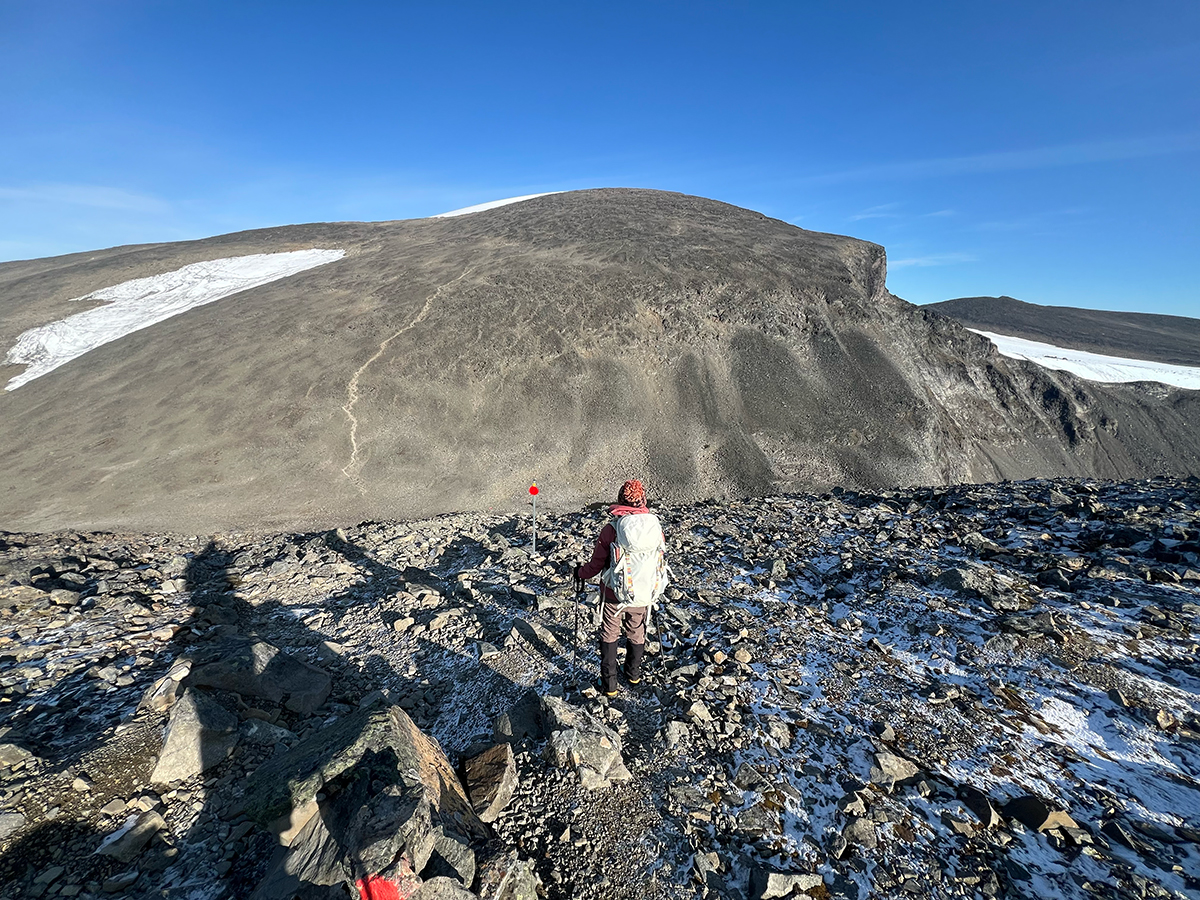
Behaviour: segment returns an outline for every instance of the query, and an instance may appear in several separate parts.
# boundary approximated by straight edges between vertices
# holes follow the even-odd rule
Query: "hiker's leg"
[[[645,648],[646,626],[646,607],[625,609],[624,626],[626,642],[626,654],[624,672],[628,681],[633,684],[639,683],[641,679],[641,666]]]
[[[622,612],[615,604],[604,602],[602,606],[602,619],[598,637],[601,643],[617,642],[621,636]]]
[[[615,696],[618,690],[617,677],[617,659],[618,641],[600,643],[600,667],[601,675],[599,683],[600,690],[607,696]]]
[[[625,608],[623,619],[623,629],[627,645],[643,645],[646,637],[646,607]]]
[[[617,691],[617,650],[622,616],[620,611],[614,604],[602,603],[602,621],[599,635],[600,653],[600,689],[607,695],[614,695]]]

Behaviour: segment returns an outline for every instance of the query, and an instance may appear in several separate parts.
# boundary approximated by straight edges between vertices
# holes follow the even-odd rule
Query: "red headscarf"
[[[646,497],[644,487],[640,481],[635,479],[625,481],[619,492],[618,498],[618,502],[624,505],[637,507],[646,505]]]

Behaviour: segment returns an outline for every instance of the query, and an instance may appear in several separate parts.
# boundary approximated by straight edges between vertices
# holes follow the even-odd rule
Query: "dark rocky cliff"
[[[512,506],[536,478],[548,502],[568,505],[607,496],[625,476],[641,474],[655,495],[683,499],[841,485],[866,488],[1080,474],[1114,477],[1200,472],[1200,398],[1193,392],[1142,386],[1099,386],[1002,358],[983,337],[887,293],[884,249],[852,238],[816,233],[715,201],[664,192],[612,189],[552,195],[459,218],[292,226],[184,243],[130,247],[0,267],[0,341],[77,310],[62,301],[123,281],[225,256],[313,247],[345,248],[346,259],[205,306],[111,343],[0,398],[0,517],[20,528],[129,525],[178,529],[347,521]]]

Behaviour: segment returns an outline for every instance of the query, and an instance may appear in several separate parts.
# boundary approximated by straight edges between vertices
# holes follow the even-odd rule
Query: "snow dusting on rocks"
[[[593,600],[577,614],[568,571],[589,551],[604,512],[540,517],[537,554],[529,548],[527,518],[478,514],[305,533],[208,535],[0,534],[0,897],[251,897],[350,896],[384,878],[407,897],[781,897],[1194,897],[1200,895],[1200,481],[1158,479],[1128,483],[1064,480],[858,494],[795,495],[661,508],[676,581],[653,615],[643,682],[608,700],[594,690]]]

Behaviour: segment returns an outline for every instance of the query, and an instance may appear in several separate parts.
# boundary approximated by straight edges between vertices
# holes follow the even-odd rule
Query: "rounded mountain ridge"
[[[21,529],[122,525],[175,529],[357,521],[516,505],[535,479],[548,505],[606,499],[626,477],[641,476],[654,496],[682,499],[843,485],[867,488],[1065,474],[1132,476],[1158,470],[1200,471],[1194,437],[1168,443],[1160,436],[1183,423],[1193,401],[1132,388],[1100,387],[999,357],[986,340],[887,293],[884,248],[856,239],[811,231],[718,201],[652,190],[598,189],[546,195],[462,216],[373,223],[326,223],[263,229],[190,242],[144,245],[0,266],[0,341],[76,311],[63,301],[135,278],[170,272],[190,263],[248,254],[315,248],[346,250],[345,258],[199,307],[98,348],[0,398],[0,514]]]

